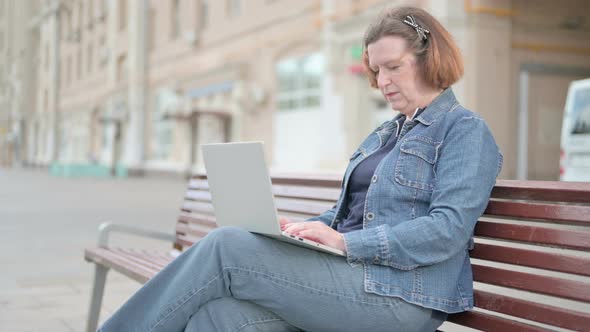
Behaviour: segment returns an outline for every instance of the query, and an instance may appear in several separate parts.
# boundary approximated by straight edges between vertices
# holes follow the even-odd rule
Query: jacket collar
[[[447,112],[452,111],[458,104],[455,95],[450,87],[446,89],[430,103],[420,115],[416,117],[416,120],[427,126],[431,124],[436,121],[439,117]]]
[[[426,107],[415,119],[426,126],[430,125],[438,119],[442,115],[452,110],[459,105],[451,88],[449,87],[434,99],[431,104]],[[374,131],[382,137],[386,137],[404,122],[402,120],[406,115],[400,113],[391,120],[384,123]]]

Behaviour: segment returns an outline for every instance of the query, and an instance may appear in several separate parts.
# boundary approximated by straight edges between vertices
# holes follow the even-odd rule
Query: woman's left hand
[[[317,242],[340,250],[345,251],[345,245],[343,235],[320,221],[311,221],[309,222],[293,222],[281,225],[282,230],[289,234],[297,236]]]

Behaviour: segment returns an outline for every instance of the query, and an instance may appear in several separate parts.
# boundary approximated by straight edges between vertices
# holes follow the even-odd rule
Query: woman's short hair
[[[423,9],[411,7],[400,7],[385,10],[375,22],[368,27],[364,37],[363,65],[367,74],[372,87],[377,88],[377,78],[374,72],[370,69],[367,50],[367,46],[377,41],[384,36],[399,36],[407,41],[408,49],[412,50],[417,59],[419,70],[425,82],[435,88],[444,89],[450,86],[459,80],[463,74],[463,60],[460,52],[450,33],[443,27],[439,21]],[[410,25],[404,22],[409,15],[415,20],[416,24],[428,31],[426,40]]]

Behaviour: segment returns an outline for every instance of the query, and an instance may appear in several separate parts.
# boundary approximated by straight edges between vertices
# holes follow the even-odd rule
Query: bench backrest
[[[488,207],[476,227],[475,234],[476,246],[471,252],[476,291],[475,296],[476,310],[449,316],[450,322],[483,330],[514,331],[544,331],[555,326],[575,330],[590,330],[590,183],[581,183],[499,180],[494,188]],[[296,220],[319,214],[333,206],[338,198],[341,188],[341,177],[333,175],[311,176],[293,175],[289,176],[277,175],[272,177],[273,189],[279,214],[291,217]],[[181,250],[197,241],[216,226],[206,175],[195,175],[191,180],[176,227],[177,239],[175,247]]]
[[[275,204],[280,215],[288,216],[295,220],[307,218],[321,213],[332,207],[338,198],[340,191],[340,178],[336,176],[307,176],[272,176],[273,190],[275,197]],[[189,246],[203,237],[216,226],[208,184],[204,175],[195,175],[191,180],[183,203],[176,228],[177,240],[175,245],[178,250]]]

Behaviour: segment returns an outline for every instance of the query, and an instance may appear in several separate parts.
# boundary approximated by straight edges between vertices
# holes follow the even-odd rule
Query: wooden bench
[[[590,183],[498,180],[485,213],[476,226],[476,245],[471,253],[476,290],[475,295],[476,310],[449,316],[449,320],[440,330],[453,331],[456,324],[486,331],[545,331],[560,328],[579,331],[590,331]],[[100,229],[98,247],[85,250],[85,260],[97,264],[88,322],[88,331],[95,331],[102,299],[107,271],[112,269],[144,284],[175,257],[169,253],[156,253],[134,249],[108,246],[109,233],[122,232],[172,241],[174,249],[181,251],[208,234],[216,225],[205,175],[197,175],[190,180],[174,234],[162,234],[114,224],[103,224]],[[299,219],[319,214],[333,206],[341,190],[340,176],[273,176],[272,181],[279,214]]]

